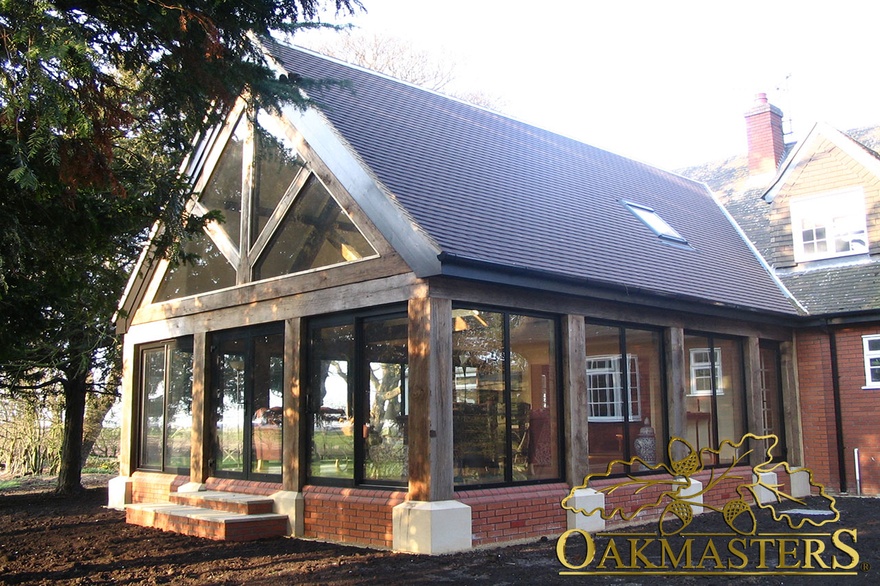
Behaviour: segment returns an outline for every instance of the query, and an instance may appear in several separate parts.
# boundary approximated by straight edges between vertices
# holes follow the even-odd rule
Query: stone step
[[[242,514],[201,507],[171,503],[140,503],[126,505],[126,523],[193,536],[225,541],[248,541],[288,535],[288,516],[279,514]]]
[[[196,492],[172,493],[168,496],[171,503],[211,509],[228,512],[248,515],[257,514],[268,514],[273,512],[274,501],[270,498],[264,496],[220,491],[200,491]]]

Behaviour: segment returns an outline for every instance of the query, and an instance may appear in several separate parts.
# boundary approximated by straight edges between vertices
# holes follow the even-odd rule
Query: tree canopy
[[[99,389],[100,375],[112,369],[117,343],[110,321],[130,269],[152,223],[162,220],[166,245],[199,228],[198,222],[187,223],[184,211],[190,187],[179,171],[195,137],[220,120],[243,92],[262,106],[306,102],[297,83],[277,78],[260,49],[259,38],[274,31],[293,32],[303,26],[317,26],[322,0],[134,0],[118,2],[97,1],[0,0],[0,181],[3,185],[0,205],[0,361],[0,397],[26,393],[60,392],[65,400],[65,427],[59,490],[68,493],[79,488],[83,417],[86,393]],[[335,10],[351,13],[363,7],[358,0],[332,0]]]

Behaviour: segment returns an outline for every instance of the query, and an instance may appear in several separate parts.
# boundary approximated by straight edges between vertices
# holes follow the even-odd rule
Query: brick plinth
[[[393,508],[405,501],[406,492],[382,490],[345,488],[321,486],[307,486],[303,492],[305,500],[304,511],[304,526],[305,536],[322,540],[366,545],[389,549],[393,547]]]
[[[456,493],[456,499],[472,508],[472,519],[473,545],[477,546],[550,536],[557,536],[567,529],[566,511],[561,507],[561,501],[569,493],[569,487],[561,482],[552,484],[521,486],[460,491]]]

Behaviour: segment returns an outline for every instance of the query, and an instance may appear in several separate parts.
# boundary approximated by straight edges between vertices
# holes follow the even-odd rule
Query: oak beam
[[[194,334],[193,341],[192,398],[191,462],[190,467],[190,483],[204,483],[210,475],[210,466],[212,442],[211,418],[208,413],[208,390],[210,386],[209,374],[210,370],[210,348],[207,341],[207,334],[203,332]]]
[[[409,327],[408,342],[410,379],[409,396],[410,404],[408,426],[409,456],[409,500],[422,501],[441,501],[454,499],[452,398],[453,393],[452,338],[452,315],[451,300],[417,296],[409,301]]]
[[[590,471],[589,464],[588,417],[589,412],[587,383],[586,338],[585,318],[581,315],[567,315],[562,318],[563,377],[565,425],[566,478],[570,486],[579,486]]]
[[[293,318],[285,321],[284,344],[285,359],[284,364],[284,379],[287,383],[283,398],[283,425],[282,436],[283,440],[282,463],[282,489],[286,491],[300,492],[305,484],[305,477],[307,458],[305,451],[308,422],[305,417],[304,392],[302,385],[303,370],[302,365],[302,318]]]

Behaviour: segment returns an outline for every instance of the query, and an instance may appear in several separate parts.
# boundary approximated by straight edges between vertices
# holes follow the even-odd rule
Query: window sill
[[[880,391],[880,385],[876,384],[872,385],[867,385],[862,387],[862,390],[871,390]]]

